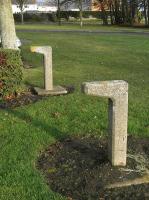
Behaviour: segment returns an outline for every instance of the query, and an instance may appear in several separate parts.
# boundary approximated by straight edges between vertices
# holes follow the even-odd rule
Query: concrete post
[[[44,55],[44,84],[45,90],[53,90],[53,81],[52,66],[52,48],[49,46],[41,46],[43,47],[37,46],[33,46],[32,48],[31,46],[31,51],[34,52],[40,53]]]
[[[114,166],[125,166],[126,164],[127,144],[127,128],[128,108],[128,83],[124,81],[120,80],[117,80],[113,81],[107,81],[91,82],[83,83],[82,88],[83,86],[83,92],[88,95],[98,96],[103,97],[108,97],[109,99],[109,112],[108,110],[109,116],[109,128],[108,147],[108,151],[109,159]]]
[[[49,46],[32,46],[31,49],[32,52],[36,52],[44,55],[44,89],[36,87],[34,88],[35,92],[39,95],[56,95],[67,94],[67,90],[63,87],[59,86],[53,86],[53,82],[52,65],[52,48]]]

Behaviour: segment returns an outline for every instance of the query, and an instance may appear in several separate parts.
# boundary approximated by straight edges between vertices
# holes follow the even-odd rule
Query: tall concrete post
[[[117,81],[105,81],[93,82],[83,83],[83,92],[86,94],[96,96],[104,97],[108,97],[109,101],[109,107],[108,111],[109,117],[109,128],[108,147],[108,151],[109,159],[114,166],[125,166],[126,164],[127,144],[127,128],[128,108],[128,83],[124,81],[120,80],[115,80]]]
[[[44,84],[45,90],[53,90],[53,81],[52,66],[52,48],[49,46],[39,47],[41,46],[33,46],[32,48],[31,46],[31,51],[34,52],[36,52],[44,55]]]
[[[40,95],[55,95],[66,94],[67,92],[68,91],[64,88],[60,86],[53,86],[53,80],[52,63],[52,48],[49,46],[32,46],[31,48],[31,52],[34,52],[39,53],[44,55],[44,89],[35,87],[36,88],[34,88],[36,92]]]

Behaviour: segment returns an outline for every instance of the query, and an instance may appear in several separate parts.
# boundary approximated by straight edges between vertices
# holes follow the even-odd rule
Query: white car
[[[17,36],[16,39],[16,44],[18,48],[21,47],[22,44],[19,38]],[[0,37],[0,46],[1,44],[1,35]]]

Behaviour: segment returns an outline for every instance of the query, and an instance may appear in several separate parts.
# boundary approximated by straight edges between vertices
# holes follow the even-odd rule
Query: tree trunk
[[[21,12],[21,23],[24,24],[24,14],[22,9]]]
[[[1,0],[0,11],[0,26],[1,32],[2,46],[3,48],[12,49],[18,49],[17,45],[16,44],[16,34],[14,20],[12,10],[11,0]]]
[[[112,16],[112,25],[115,24],[115,16],[114,12],[115,14],[114,4],[112,2],[111,6]]]
[[[138,2],[139,1],[135,0],[131,3],[131,23],[132,25],[137,24],[138,24],[138,12],[137,14],[138,8]]]
[[[109,6],[110,15],[111,25],[115,24],[113,22],[113,14],[112,5],[112,1],[110,1]]]
[[[101,4],[101,12],[103,23],[103,25],[108,25],[107,14],[104,7],[104,3],[102,1]]]
[[[115,15],[115,24],[120,24],[121,22],[120,14],[119,1],[118,0],[114,0],[115,8],[114,17]]]
[[[130,23],[130,13],[129,4],[127,0],[126,2],[126,6],[125,10],[126,14],[126,23]]]
[[[58,23],[60,27],[61,24],[61,13],[60,4],[60,0],[58,0],[58,8],[57,13],[58,11],[57,15],[58,13]]]
[[[148,13],[147,12],[148,20],[148,26],[149,24],[149,0],[147,0],[147,5],[148,3],[147,7]]]
[[[123,0],[121,5],[122,19],[123,24],[126,24],[127,22],[127,1],[125,0]]]
[[[79,0],[79,6],[80,14],[79,12],[80,18],[80,26],[82,29],[83,25],[83,15],[82,11],[83,13],[82,4],[82,0]]]
[[[143,0],[144,13],[145,23],[146,26],[148,22],[147,17],[147,11],[146,4],[146,0]]]

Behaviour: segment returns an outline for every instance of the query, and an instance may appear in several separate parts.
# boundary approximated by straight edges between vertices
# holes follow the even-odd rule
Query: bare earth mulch
[[[115,188],[110,189],[106,188],[107,185],[112,184],[118,182],[123,182],[133,180],[137,178],[141,177],[147,174],[149,169],[149,138],[137,138],[130,136],[128,138],[128,150],[127,167],[112,167],[108,160],[107,151],[107,139],[93,136],[76,136],[68,138],[49,146],[44,152],[41,152],[37,162],[37,167],[41,172],[45,178],[47,183],[52,190],[65,196],[69,200],[130,200],[149,200],[149,184],[145,184],[133,185],[125,187]]]
[[[18,95],[15,96],[9,99],[7,99],[0,101],[0,109],[9,109],[26,105],[34,103],[42,99],[47,97],[48,95],[41,96],[36,94],[32,86],[30,89],[29,87],[29,91],[27,91]],[[66,95],[74,92],[75,89],[74,86],[70,85],[71,86],[64,86],[66,89],[68,93],[67,94],[63,94]]]

